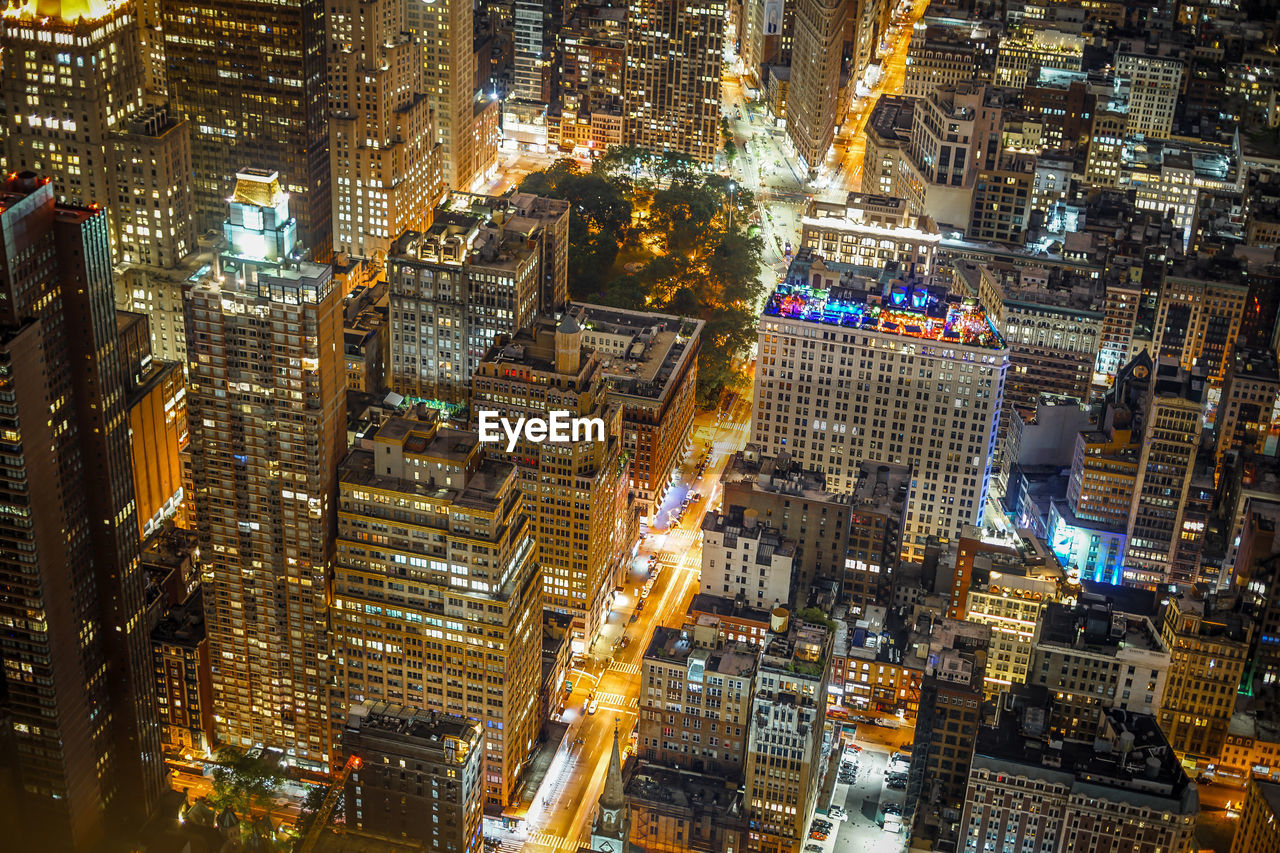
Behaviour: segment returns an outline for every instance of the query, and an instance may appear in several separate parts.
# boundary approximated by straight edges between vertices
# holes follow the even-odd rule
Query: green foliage
[[[213,789],[208,799],[218,812],[228,807],[242,819],[247,819],[255,809],[270,809],[272,797],[280,788],[286,778],[278,766],[260,758],[250,757],[231,748],[222,748],[217,755],[219,766],[213,771]]]
[[[831,620],[825,611],[818,607],[814,606],[801,610],[796,613],[796,617],[802,621],[812,624],[822,625],[828,628],[828,630],[834,631],[836,627],[835,622]]]
[[[647,308],[706,320],[699,364],[698,394],[701,405],[712,406],[725,387],[734,387],[744,380],[734,367],[755,340],[755,307],[762,292],[763,239],[749,233],[749,214],[755,207],[754,194],[719,175],[708,173],[679,155],[668,152],[657,153],[631,146],[615,146],[586,172],[571,160],[561,160],[547,170],[527,176],[519,190],[571,201],[569,284],[572,297],[629,309]],[[731,203],[735,209],[731,229],[728,214]]]

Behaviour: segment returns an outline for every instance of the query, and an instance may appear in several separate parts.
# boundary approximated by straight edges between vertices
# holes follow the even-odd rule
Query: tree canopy
[[[699,400],[704,406],[715,402],[722,390],[740,378],[733,366],[754,341],[756,306],[762,292],[763,240],[748,233],[750,213],[755,209],[753,193],[672,153],[655,153],[631,146],[616,146],[587,170],[568,158],[525,178],[519,190],[570,201],[569,287],[572,298],[630,309],[646,309],[702,318],[705,322],[699,365]]]
[[[248,818],[255,809],[270,809],[272,799],[285,781],[285,776],[279,766],[260,757],[253,757],[230,748],[223,748],[217,754],[219,765],[213,772],[213,790],[209,797],[210,802],[219,810],[229,807],[240,817]]]

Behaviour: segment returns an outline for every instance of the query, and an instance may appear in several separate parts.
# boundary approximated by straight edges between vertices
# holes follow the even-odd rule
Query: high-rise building
[[[176,753],[195,752],[203,753],[214,748],[214,713],[208,640],[205,627],[202,591],[198,589],[185,601],[172,607],[150,632],[162,742],[166,750]]]
[[[1113,386],[1104,399],[1102,414],[1097,427],[1077,432],[1066,499],[1053,501],[1050,508],[1049,540],[1052,548],[1064,566],[1081,577],[1113,584],[1120,583],[1127,538],[1128,520],[1136,487],[1143,432],[1144,404],[1151,380],[1152,363],[1149,354],[1143,351],[1119,371]]]
[[[822,165],[834,139],[838,110],[844,42],[851,5],[843,0],[796,0],[793,46],[789,87],[786,102],[786,128],[802,167],[813,176]]]
[[[966,81],[952,86],[937,87],[915,103],[905,161],[891,194],[906,198],[917,213],[927,213],[941,225],[951,225],[963,231],[969,228],[973,193],[980,169],[997,167],[999,161],[1003,113],[999,99],[988,86]]]
[[[345,784],[346,825],[384,838],[413,840],[441,853],[479,853],[483,848],[483,730],[479,724],[460,716],[370,700],[352,705],[342,736],[344,752],[361,760]]]
[[[1171,659],[1169,650],[1146,615],[1121,612],[1110,599],[1096,593],[1081,593],[1075,603],[1048,604],[1032,639],[1032,658],[1027,683],[1049,689],[1057,698],[1051,723],[1053,729],[1070,737],[1088,737],[1101,722],[1101,715],[1107,708],[1156,715],[1161,707]]]
[[[204,585],[219,740],[237,747],[269,746],[283,750],[288,760],[310,769],[328,770],[331,754],[328,713],[328,575],[332,568],[337,463],[345,445],[341,299],[328,266],[297,260],[296,223],[290,216],[290,199],[275,171],[245,169],[238,172],[215,275],[191,288],[187,296],[188,393],[194,512],[204,561]]]
[[[754,396],[753,441],[771,455],[788,450],[801,465],[825,471],[828,490],[850,492],[861,462],[912,465],[915,476],[902,544],[903,555],[921,556],[928,535],[956,536],[964,524],[979,524],[986,501],[1009,352],[978,300],[950,296],[944,289],[913,280],[869,281],[847,265],[825,264],[803,248],[792,263],[786,280],[768,299],[761,319]]]
[[[1231,853],[1280,853],[1280,784],[1253,777],[1249,782],[1241,813],[1241,817],[1230,849]]]
[[[1198,546],[1205,533],[1204,523],[1187,514],[1200,443],[1206,389],[1202,375],[1194,375],[1168,360],[1157,363],[1144,403],[1143,434],[1132,503],[1127,524],[1127,542],[1123,574],[1125,584],[1144,586],[1193,583],[1198,577]]]
[[[710,511],[704,517],[701,529],[703,542],[700,587],[703,593],[736,599],[741,597],[746,606],[771,610],[777,607],[784,607],[794,598],[805,600],[807,590],[793,591],[793,578],[795,543],[781,535],[777,529],[759,521],[759,511],[729,504],[723,512]]]
[[[1120,156],[1126,131],[1127,113],[1120,107],[1109,105],[1100,107],[1094,113],[1088,140],[1084,180],[1088,183],[1098,186],[1113,187],[1119,183]]]
[[[899,263],[903,269],[915,268],[921,274],[933,273],[934,259],[941,237],[936,224],[929,216],[911,212],[905,199],[850,192],[844,204],[814,200],[809,202],[801,223],[801,245],[811,248],[826,260],[863,266],[882,267],[892,261]]]
[[[1,43],[7,60],[1,91],[6,108],[5,173],[31,170],[50,178],[59,201],[82,206],[115,204],[111,189],[111,133],[124,128],[129,117],[142,107],[143,80],[139,57],[136,5],[132,0],[102,0],[98,2],[37,2],[33,0],[6,8]]]
[[[609,400],[622,407],[623,449],[631,455],[631,484],[639,511],[648,517],[655,512],[675,478],[676,468],[690,448],[696,404],[697,366],[705,321],[695,318],[611,308],[606,306],[572,303],[568,308],[583,329],[583,342],[604,356]]]
[[[824,764],[823,751],[825,716],[832,661],[832,634],[827,628],[796,619],[770,635],[763,649],[752,706],[752,717],[747,746],[744,796],[751,825],[746,849],[763,853],[799,853],[818,797]]]
[[[1215,763],[1225,743],[1248,658],[1253,626],[1248,614],[1239,606],[1240,598],[1222,599],[1194,586],[1189,592],[1169,599],[1161,623],[1161,637],[1172,654],[1164,698],[1158,717],[1173,749],[1184,759],[1192,758],[1206,765]]]
[[[1005,34],[999,41],[993,82],[997,86],[1020,89],[1026,86],[1032,73],[1039,69],[1055,71],[1081,71],[1085,39],[1077,33],[1024,25]]]
[[[1122,43],[1115,58],[1115,73],[1128,95],[1126,133],[1130,135],[1140,134],[1151,137],[1168,138],[1171,132],[1181,90],[1185,66],[1183,60],[1160,48],[1135,44]]]
[[[473,3],[468,0],[439,0],[433,3],[416,2],[408,4],[407,20],[410,32],[421,49],[423,75],[437,137],[441,145],[441,160],[444,184],[447,189],[467,191],[496,164],[497,143],[496,130],[497,102],[486,92],[478,91],[477,82]]]
[[[907,509],[911,504],[912,472],[909,466],[864,463],[858,468],[856,484],[851,495],[848,534],[842,583],[842,596],[848,601],[851,613],[858,614],[879,601],[888,588],[899,561]]]
[[[113,195],[111,202],[114,217],[116,263],[135,264],[172,269],[197,248],[193,201],[190,180],[192,166],[190,124],[164,106],[152,106],[133,114],[110,139],[110,165]]]
[[[905,822],[911,823],[922,802],[932,810],[955,809],[963,800],[973,755],[974,741],[983,719],[983,702],[986,667],[988,663],[991,629],[986,625],[948,619],[934,619],[929,626],[927,659],[922,680],[908,783]]]
[[[339,0],[325,15],[328,38],[329,155],[332,169],[333,243],[335,251],[369,259],[385,257],[393,241],[407,230],[423,231],[442,196],[441,147],[437,144],[423,74],[420,48],[407,33],[406,4],[400,0]]]
[[[1058,601],[1065,588],[1063,572],[1055,560],[1027,561],[1021,555],[988,552],[975,556],[964,613],[964,620],[991,627],[991,637],[984,680],[984,696],[991,700],[1012,686],[1026,682],[1031,663],[1031,642],[1045,607],[1050,603]]]
[[[860,189],[865,193],[895,198],[895,190],[904,186],[904,163],[909,145],[915,105],[918,99],[883,94],[877,101],[865,126],[866,145],[863,172]],[[916,196],[921,192],[917,186]]]
[[[1280,426],[1280,371],[1275,350],[1260,350],[1237,346],[1228,367],[1215,417],[1215,445],[1216,469],[1221,470],[1226,454],[1233,450],[1262,454],[1270,450],[1274,454]]]
[[[682,629],[658,627],[644,656],[641,669],[640,715],[638,725],[638,756],[652,764],[739,779],[743,772],[760,649],[751,643],[720,640],[713,626],[688,624]]]
[[[476,367],[499,335],[511,335],[530,324],[537,313],[552,313],[564,305],[567,295],[568,202],[519,193],[505,199],[456,194],[436,212],[426,233],[406,232],[394,243],[388,262],[390,333],[389,386],[404,396],[465,404]]]
[[[1240,261],[1226,258],[1197,258],[1193,257],[1167,265],[1157,304],[1154,329],[1153,357],[1158,361],[1167,358],[1176,360],[1186,370],[1202,369],[1214,385],[1220,385],[1232,363],[1234,350],[1249,295],[1248,272]]]
[[[557,141],[561,150],[604,150],[611,145],[620,145],[624,142],[625,102],[623,93],[626,58],[626,4],[607,6],[580,4],[561,28],[558,36],[561,65],[558,71],[558,117],[554,105],[548,117],[549,141]],[[559,121],[558,133],[553,124]]]
[[[537,0],[514,0],[513,14],[514,30],[514,72],[511,96],[519,100],[546,105],[551,100],[556,64],[555,48],[558,35],[557,29],[563,22],[563,2],[541,2]]]
[[[574,652],[589,650],[603,622],[618,574],[630,554],[637,521],[629,494],[629,461],[621,446],[621,410],[607,400],[607,382],[599,354],[583,346],[583,332],[571,313],[564,313],[558,323],[546,319],[491,348],[478,365],[472,384],[471,411],[474,424],[485,418],[507,418],[513,424],[522,418],[550,419],[555,411],[570,418],[585,418],[588,429],[568,442],[540,441],[524,430],[510,450],[505,434],[489,445],[490,454],[517,464],[530,518],[534,518],[539,560],[543,569],[544,607],[573,616]]]
[[[349,452],[340,469],[340,513],[332,615],[335,683],[332,693],[334,724],[340,724],[343,707],[371,698],[404,703],[477,720],[486,733],[483,783],[486,802],[504,807],[512,802],[521,769],[537,736],[542,616],[541,575],[531,523],[513,465],[486,459],[476,433],[441,428],[401,418],[391,418]],[[368,559],[367,530],[393,523],[377,560]],[[367,621],[369,613],[379,614],[376,626]]]
[[[10,842],[35,848],[77,851],[94,848],[112,821],[139,822],[161,791],[163,774],[138,543],[125,395],[126,385],[113,306],[108,222],[104,210],[58,205],[52,182],[27,171],[10,177],[0,193],[1,279],[0,399],[5,403],[0,440],[6,456],[0,479],[7,511],[0,562],[0,583],[7,591],[0,608],[0,657],[4,664],[0,704],[8,720],[24,837]]]
[[[1195,832],[1199,803],[1196,785],[1186,775],[1153,716],[1108,709],[1096,726],[1076,737],[1062,739],[1043,724],[1052,713],[1053,699],[1042,691],[1026,691],[1001,706],[996,725],[982,728],[978,735],[960,819],[964,853],[978,853],[986,849],[1035,850],[1062,853],[1078,850],[1124,850],[1139,853],[1188,853],[1196,849]]]
[[[149,324],[145,315],[116,311],[117,330],[126,382],[126,395],[139,540],[146,538],[168,519],[184,511],[185,485],[184,457],[188,442],[188,423],[184,372],[181,364],[152,358]]]
[[[808,590],[815,579],[840,579],[845,570],[849,537],[856,533],[850,520],[850,496],[828,492],[823,474],[811,468],[807,469],[787,451],[774,456],[762,454],[759,445],[748,443],[744,449],[730,458],[723,471],[721,481],[724,491],[722,506],[738,506],[755,512],[761,524],[773,528],[793,544],[792,588],[807,601]],[[896,539],[893,552],[896,560]]]
[[[290,209],[297,220],[297,239],[318,261],[328,260],[332,244],[332,220],[325,48],[325,7],[321,0],[294,0],[284,5],[265,5],[255,0],[160,0],[168,90],[174,106],[190,121],[195,206],[199,230],[219,228],[226,216],[227,188],[233,185],[244,162],[252,162],[279,173],[282,192],[288,193]]]
[[[712,165],[720,148],[721,126],[721,74],[727,17],[725,0],[691,4],[670,0],[630,0],[627,15],[625,80],[623,88],[627,115],[625,131],[627,143],[655,151],[677,153],[701,164]]]

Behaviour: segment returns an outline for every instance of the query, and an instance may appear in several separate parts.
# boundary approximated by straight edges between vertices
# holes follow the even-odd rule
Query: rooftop
[[[793,557],[795,553],[795,541],[780,536],[780,531],[760,522],[754,510],[746,510],[740,506],[730,506],[723,512],[710,511],[706,513],[701,528],[703,532],[714,532],[723,534],[725,547],[735,547],[738,540],[753,540],[758,542],[755,553],[755,564],[762,566],[770,566],[774,557]]]
[[[869,462],[864,461],[859,464],[857,481],[853,489],[852,498],[855,505],[861,508],[883,508],[893,512],[900,512],[907,500],[913,470],[908,466]]]
[[[650,312],[632,311],[582,303],[571,303],[566,310],[582,326],[584,342],[600,354],[604,372],[614,393],[656,399],[664,397],[671,387],[671,379],[682,375],[705,325],[704,320]]]
[[[1090,653],[1113,656],[1122,651],[1131,649],[1167,654],[1167,650],[1147,617],[1118,611],[1111,601],[1083,592],[1075,605],[1056,603],[1047,604],[1043,614],[1038,637],[1038,645],[1053,645]]]
[[[738,642],[728,642],[717,648],[705,648],[694,644],[692,634],[687,630],[658,626],[644,655],[645,658],[700,667],[702,671],[741,678],[750,676],[755,672],[758,662],[758,649],[753,644]]]
[[[785,283],[778,285],[766,303],[762,316],[838,326],[851,330],[915,338],[943,343],[976,347],[996,351],[1005,349],[1004,340],[975,297],[961,298],[911,279],[887,281],[881,293],[844,285],[845,277],[841,277],[841,285],[828,289],[813,288],[807,281],[807,271],[797,267],[798,257],[793,262]],[[833,271],[852,266],[826,262],[826,267]]]
[[[380,701],[368,700],[349,709],[347,730],[358,730],[363,734],[370,733],[393,736],[398,740],[437,744],[449,738],[461,741],[462,755],[472,746],[478,746],[483,742],[478,724],[459,716],[414,708]]]
[[[1049,780],[1069,788],[1077,796],[1145,807],[1156,811],[1194,814],[1199,810],[1197,787],[1189,780],[1154,716],[1104,708],[1098,736],[1091,742],[1051,739],[1046,731],[1052,699],[1039,692],[1040,700],[1018,708],[1012,694],[1001,708],[996,725],[980,728],[974,752],[973,768]]]
[[[716,816],[739,819],[743,814],[743,797],[738,785],[722,777],[700,774],[638,762],[626,784],[626,794],[633,802],[656,803],[697,812],[709,812]]]
[[[721,484],[738,483],[749,485],[756,491],[802,497],[817,501],[835,502],[847,502],[847,497],[827,492],[824,472],[812,469],[805,469],[785,450],[774,456],[762,454],[759,445],[748,443],[743,450],[735,453],[730,459],[721,476]]]

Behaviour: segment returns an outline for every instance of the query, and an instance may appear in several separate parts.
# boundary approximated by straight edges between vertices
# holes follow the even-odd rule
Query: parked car
[[[819,844],[814,843],[810,843],[805,845],[804,850],[808,853],[821,853],[823,847]]]
[[[590,700],[588,705],[587,712],[589,714],[594,714],[598,707],[598,698],[593,695]]]

